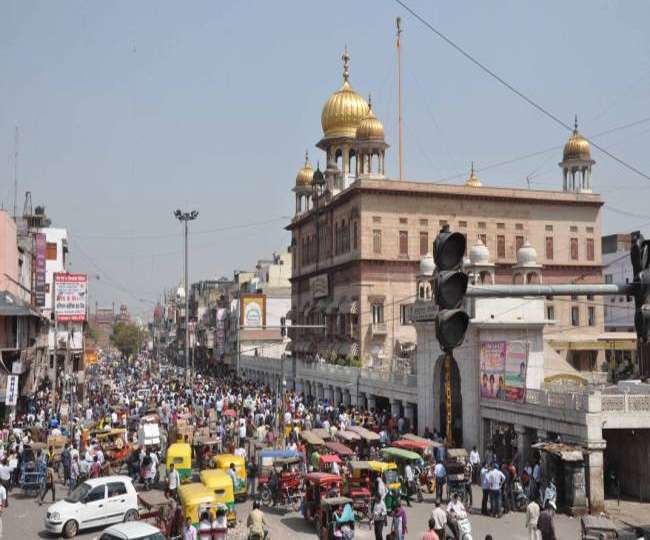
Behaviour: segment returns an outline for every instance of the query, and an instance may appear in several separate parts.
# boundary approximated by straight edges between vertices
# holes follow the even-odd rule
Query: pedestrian
[[[183,540],[197,540],[197,530],[192,523],[191,517],[188,516],[185,521],[185,525],[183,529]]]
[[[436,533],[435,528],[435,520],[431,517],[428,522],[428,526],[429,528],[427,532],[423,534],[422,539],[423,540],[440,540],[440,536]]]
[[[63,465],[64,473],[64,485],[69,484],[71,471],[71,456],[70,445],[66,442],[64,446],[64,449],[61,455],[61,460]]]
[[[211,540],[212,534],[212,524],[209,515],[208,511],[203,511],[201,514],[198,529],[198,535],[200,540]]]
[[[177,489],[180,483],[180,476],[178,472],[175,468],[174,463],[171,463],[167,477],[167,482],[166,497],[177,499]]]
[[[54,470],[51,465],[48,465],[45,472],[44,482],[42,492],[39,499],[39,505],[42,505],[43,500],[48,491],[51,491],[52,495],[52,502],[55,502],[55,491],[54,474]]]
[[[383,540],[383,530],[386,524],[387,518],[387,510],[384,502],[378,493],[375,497],[375,501],[373,510],[372,515],[373,526],[374,528],[375,540]]]
[[[481,467],[481,462],[480,455],[478,451],[475,445],[470,453],[469,460],[472,467],[472,479],[473,483],[478,484],[479,482],[479,474]]]
[[[487,474],[490,493],[491,516],[496,517],[501,517],[501,489],[506,477],[499,468],[497,463],[495,463],[492,470]]]
[[[401,505],[401,501],[397,500],[396,507],[394,511],[393,516],[391,527],[391,531],[393,535],[393,540],[404,540],[408,531],[407,524],[407,517],[405,511]]]
[[[72,458],[70,470],[69,486],[69,491],[72,491],[76,486],[79,478],[80,472],[79,462],[78,459],[78,455],[76,455]]]
[[[446,534],[447,514],[443,508],[441,508],[441,503],[439,499],[435,503],[435,507],[432,513],[431,519],[434,521],[434,529],[436,533],[440,540],[445,540]]]
[[[480,471],[480,482],[482,489],[481,514],[487,516],[488,514],[489,488],[489,482],[488,475],[489,471],[487,461],[483,466]]]
[[[538,520],[538,528],[541,535],[541,540],[556,540],[556,537],[554,523],[554,513],[556,509],[555,503],[549,500],[546,504],[545,509],[540,514]]]
[[[440,461],[435,464],[434,469],[434,473],[436,484],[436,500],[442,500],[443,489],[446,482],[446,470],[442,462]]]
[[[248,485],[247,487],[248,495],[252,498],[255,494],[255,486],[257,474],[257,465],[254,459],[250,458],[247,465],[247,481]]]
[[[404,470],[404,475],[406,483],[406,491],[405,489],[406,497],[406,502],[408,507],[411,507],[411,496],[415,490],[415,478],[411,464],[407,463]]]
[[[539,540],[538,521],[540,514],[540,508],[537,502],[533,499],[527,506],[526,511],[526,521],[525,525],[528,531],[529,540]]]

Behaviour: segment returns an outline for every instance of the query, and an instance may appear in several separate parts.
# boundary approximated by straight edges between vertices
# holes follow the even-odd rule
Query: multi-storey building
[[[603,276],[605,283],[630,283],[633,279],[633,272],[630,257],[631,238],[630,234],[613,234],[602,237]],[[632,297],[620,296],[611,296],[606,299],[604,309],[604,322],[606,331],[619,331],[634,332],[634,303]]]
[[[538,279],[537,266],[543,267],[543,281],[553,283],[601,283],[601,198],[591,192],[591,160],[589,145],[576,126],[563,150],[561,188],[556,191],[505,188],[483,185],[472,169],[464,186],[387,179],[384,173],[386,145],[383,127],[367,101],[351,88],[347,51],[344,57],[343,86],[328,98],[321,115],[323,138],[316,144],[326,155],[327,169],[314,171],[308,157],[295,182],[295,215],[287,228],[292,234],[291,247],[293,256],[291,317],[294,323],[326,324],[326,332],[316,329],[294,329],[292,349],[297,358],[321,357],[339,363],[394,369],[412,350],[417,337],[406,316],[406,306],[412,302],[420,258],[431,250],[432,241],[443,224],[466,235],[468,248],[479,242],[489,247],[496,283]],[[546,335],[569,339],[599,334],[603,327],[602,299],[589,297],[547,300],[546,315],[555,325],[546,329]],[[597,362],[591,351],[572,351],[569,355],[578,368],[588,368]],[[516,257],[521,247],[524,260]]]

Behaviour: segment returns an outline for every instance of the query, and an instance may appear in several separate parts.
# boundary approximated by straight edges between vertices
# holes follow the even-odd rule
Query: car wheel
[[[129,509],[126,513],[124,517],[125,522],[138,520],[139,516],[138,511],[134,509]]]
[[[63,528],[63,536],[66,538],[72,538],[76,536],[78,532],[79,528],[78,523],[74,520],[70,520],[66,522]]]

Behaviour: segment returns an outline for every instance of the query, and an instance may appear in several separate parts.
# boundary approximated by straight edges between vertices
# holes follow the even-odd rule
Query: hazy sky
[[[391,148],[386,160],[389,174],[395,177],[397,166],[394,17],[403,16],[405,167],[408,179],[462,182],[473,159],[485,185],[525,187],[528,175],[535,189],[561,189],[560,149],[480,172],[480,168],[564,144],[568,133],[502,87],[389,0],[272,1],[58,1],[1,0],[0,7],[0,195],[6,208],[13,204],[13,126],[20,126],[19,202],[30,189],[35,204],[45,204],[54,224],[70,230],[72,269],[100,276],[91,282],[91,302],[127,302],[135,312],[148,311],[165,286],[176,286],[182,274],[182,236],[172,214],[174,208],[199,209],[200,217],[193,225],[191,279],[212,278],[246,268],[289,243],[283,227],[295,207],[291,187],[307,146],[314,161],[322,157],[313,145],[321,137],[320,112],[326,98],[341,85],[341,52],[346,43],[351,55],[351,83],[363,96],[372,91],[375,112],[384,123]],[[650,117],[650,4],[644,1],[570,1],[439,2],[408,0],[411,6],[492,69],[567,122],[578,112],[581,129],[587,136]],[[593,188],[605,197],[604,232],[643,228],[650,231],[650,181],[632,173],[594,149]],[[600,144],[650,175],[650,121],[597,138]]]

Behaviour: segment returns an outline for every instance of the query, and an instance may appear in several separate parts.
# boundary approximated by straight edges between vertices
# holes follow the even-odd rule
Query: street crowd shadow
[[[303,518],[298,516],[293,517],[286,517],[281,519],[280,523],[295,532],[308,533],[315,533],[313,525]]]

